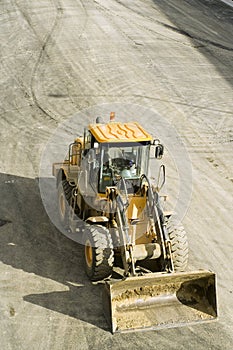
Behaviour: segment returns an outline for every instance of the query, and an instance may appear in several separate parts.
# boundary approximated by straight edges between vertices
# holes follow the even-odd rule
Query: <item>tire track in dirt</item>
[[[95,55],[95,51],[86,37],[84,40],[79,42],[75,39],[75,43],[73,43],[79,56],[78,60],[74,60],[75,57],[71,56],[69,58],[70,65],[73,67],[73,72],[79,79],[78,84],[83,87],[79,91],[83,91],[80,95],[76,93],[75,94],[70,91],[68,97],[73,98],[74,96],[73,102],[78,106],[75,98],[79,97],[84,100],[90,97],[96,98],[102,96],[107,96],[111,95],[108,84],[108,77],[106,76],[105,82],[101,81],[101,89],[100,86],[100,82],[99,78],[103,72],[106,68],[106,65],[109,66],[109,53],[103,54],[105,48],[102,48],[101,53],[101,57],[96,57],[98,64],[94,63],[95,57],[88,54],[91,52]],[[89,36],[91,32],[91,39],[93,39],[97,31],[104,34],[104,29],[99,25],[98,21],[96,22],[96,17],[91,19],[89,23],[88,32]],[[86,11],[88,17],[89,8],[92,8],[92,1],[91,1],[85,3]],[[103,93],[103,84],[106,86],[107,94]],[[61,53],[62,57],[66,63],[68,58],[64,56],[62,52]],[[124,88],[126,92],[128,89],[128,82]],[[70,43],[72,44],[72,38],[69,38]],[[78,86],[77,86],[75,90],[79,90]],[[86,66],[90,67],[87,71]],[[109,41],[111,40],[109,36]],[[92,101],[95,103],[95,100]]]
[[[97,57],[97,61],[95,65],[95,72],[92,73],[85,71],[84,76],[85,83],[89,91],[93,91],[93,96],[96,98],[101,98],[101,96],[105,96],[107,98],[115,98],[117,99],[123,96],[127,96],[129,91],[131,90],[130,79],[119,79],[121,72],[121,67],[128,65],[128,61],[124,61],[124,56],[121,54],[121,65],[117,67],[115,66],[114,61],[118,59],[115,56],[110,68],[109,59],[109,48],[107,51],[103,45],[101,52],[101,57]],[[99,31],[102,31],[103,35],[106,36],[105,40],[110,39],[108,41],[112,43],[112,51],[116,51],[118,55],[116,41],[121,42],[128,42],[130,47],[130,54],[133,58],[133,51],[138,49],[140,45],[124,30],[121,28],[128,26],[128,24],[124,17],[108,9],[98,2],[94,1],[95,6],[101,15],[100,19],[97,17],[92,19],[92,24],[94,22]],[[133,65],[128,69],[136,72],[131,74],[138,74],[140,73],[135,71],[135,67]],[[90,34],[94,36],[94,28],[89,27]],[[117,84],[113,84],[115,75],[118,75]],[[110,35],[107,28],[111,28],[111,32],[114,36],[114,40]],[[99,78],[101,83],[101,89],[100,91],[98,82]],[[106,89],[106,94],[102,93],[104,89]],[[100,22],[104,24],[102,29]],[[100,77],[104,75],[104,80]],[[120,18],[121,23],[118,22]],[[89,47],[90,50],[94,48]],[[92,63],[90,59],[90,63]]]
[[[56,120],[56,114],[52,117],[52,112],[47,109],[41,103],[36,95],[35,88],[35,81],[37,77],[38,72],[40,68],[44,64],[46,59],[52,63],[52,57],[49,52],[52,50],[53,46],[56,47],[56,51],[56,55],[60,57],[60,62],[67,62],[67,58],[63,52],[56,46],[56,39],[58,35],[62,28],[63,21],[66,17],[65,12],[68,6],[66,1],[65,5],[62,1],[56,1],[52,0],[56,5],[57,13],[52,27],[46,38],[41,46],[41,50],[38,56],[38,59],[33,72],[30,86],[32,91],[33,99],[39,109],[44,113],[48,115],[54,120]],[[80,30],[80,33],[78,33],[77,38],[80,38],[85,30],[88,19],[88,17],[86,8],[85,4],[82,0],[80,1],[75,1],[76,5],[81,5],[84,15],[84,23]],[[72,78],[64,65],[63,64],[63,68],[56,67],[57,75],[66,76],[67,85],[72,79]],[[72,95],[68,94],[69,99],[74,106],[75,104],[72,98]]]
[[[51,28],[47,33],[43,39],[39,32],[35,28],[32,22],[30,17],[19,4],[16,0],[16,6],[24,19],[30,28],[32,32],[37,40],[40,47],[37,59],[32,72],[29,86],[30,94],[33,102],[43,115],[47,116],[48,120],[57,123],[57,116],[40,102],[35,89],[36,84],[36,80],[38,76],[38,72],[45,62],[49,60],[49,64],[52,64],[50,52],[56,44],[56,38],[62,28],[62,22],[65,10],[65,5],[64,7],[62,1],[51,0],[50,2],[53,6],[54,10],[56,11],[55,16]],[[61,55],[61,62],[64,57],[60,51],[59,55]],[[70,78],[67,73],[65,72],[68,82]],[[82,30],[83,31],[85,27],[85,24]],[[83,3],[82,5],[85,11]]]
[[[22,106],[16,106],[16,108],[11,109],[11,111],[15,110],[20,117],[22,111],[29,106],[36,105],[40,109],[33,91],[31,84],[28,85],[23,76],[22,78],[16,75],[12,70],[12,66],[10,65],[11,61],[5,59],[1,61],[4,71],[8,73],[8,76],[12,76],[17,85],[21,88],[24,98],[28,101],[28,105]],[[13,1],[12,6],[16,9],[11,13],[17,13],[19,16],[16,22],[20,23],[20,17],[25,21],[31,32],[36,40],[36,43],[41,46],[43,51],[43,45],[45,44],[34,28],[31,22],[30,18],[23,10],[20,6],[17,1]],[[12,121],[7,120],[11,125],[15,126],[19,125],[16,120],[10,120]],[[15,99],[13,104],[17,105],[17,100]],[[34,70],[35,72],[37,64],[36,63]],[[34,53],[30,54],[32,58]],[[4,118],[3,114],[6,114],[2,112],[2,117]],[[25,59],[27,53],[25,51]],[[41,50],[40,53],[41,55]],[[50,115],[49,118],[50,120]]]
[[[233,47],[227,46],[215,41],[203,38],[204,37],[197,36],[187,31],[168,24],[155,19],[152,17],[147,15],[146,17],[143,13],[143,12],[136,10],[130,6],[128,6],[121,1],[119,0],[114,1],[128,10],[126,11],[130,11],[151,21],[154,23],[157,23],[168,29],[178,33],[182,35],[195,41],[198,41],[205,44],[201,46],[209,45],[212,46],[228,51],[233,51]],[[152,6],[153,10],[154,8],[155,10],[161,12],[158,7]],[[176,6],[172,4],[168,5],[172,7],[173,7],[177,10]],[[198,47],[194,43],[193,46]],[[157,32],[157,34],[163,35],[162,34]],[[168,39],[168,36],[165,37]],[[147,28],[145,27],[145,29],[149,29]],[[170,39],[173,40],[175,39]]]
[[[54,21],[50,30],[47,34],[44,40],[42,42],[38,34],[35,30],[32,24],[29,16],[27,16],[20,6],[16,0],[15,3],[17,7],[21,13],[23,17],[28,24],[32,31],[34,33],[38,40],[41,48],[38,54],[38,58],[37,59],[32,73],[30,85],[30,89],[33,101],[39,110],[51,120],[55,121],[56,123],[56,118],[52,116],[51,112],[50,112],[43,107],[38,100],[35,92],[34,85],[35,78],[40,65],[44,57],[45,56],[49,57],[49,55],[47,51],[47,47],[50,43],[51,46],[51,40],[52,36],[56,29],[58,29],[60,20],[62,16],[63,12],[63,10],[60,4],[59,0],[55,1],[53,0],[49,1],[54,5],[54,9],[56,10],[56,13]]]
[[[126,9],[128,15],[128,11],[135,13],[139,16],[139,21],[134,20],[130,17],[123,14],[110,6],[106,7],[102,2],[94,0],[97,7],[108,20],[118,33],[130,43],[130,47],[138,56],[140,53],[144,61],[148,63],[147,67],[143,67],[143,73],[135,69],[135,74],[139,75],[142,74],[141,81],[147,71],[150,75],[149,70],[150,66],[155,67],[157,72],[160,76],[160,80],[166,81],[167,77],[160,68],[153,60],[155,56],[151,56],[152,52],[146,49],[146,44],[141,40],[137,40],[135,32],[138,30],[138,37],[143,37],[144,34],[147,39],[150,38],[151,42],[164,38],[169,41],[180,43],[178,45],[193,46],[189,41],[185,42],[179,39],[180,38],[175,39],[164,34],[160,28],[162,27],[161,22],[151,17],[144,15],[139,11],[133,9],[120,1],[111,1],[112,5],[117,4]],[[177,103],[188,103],[185,98],[171,81],[167,85],[167,89],[172,91],[178,100]],[[109,93],[112,94],[118,92],[118,96],[127,94],[127,92],[131,90],[131,86],[129,82],[120,88],[118,83],[116,89],[110,90]],[[158,31],[148,25],[140,24],[141,19],[145,20],[145,17],[153,26],[158,23]],[[143,95],[135,94],[130,95],[137,99]],[[172,104],[177,102],[171,100]],[[109,96],[108,92],[106,96]],[[170,100],[166,101],[170,103]]]

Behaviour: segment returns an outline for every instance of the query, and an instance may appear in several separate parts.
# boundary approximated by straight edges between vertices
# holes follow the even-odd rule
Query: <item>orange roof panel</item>
[[[153,137],[146,131],[136,122],[121,123],[117,122],[111,122],[104,124],[93,124],[89,125],[89,129],[97,141],[101,143],[106,142],[130,142],[151,141]]]

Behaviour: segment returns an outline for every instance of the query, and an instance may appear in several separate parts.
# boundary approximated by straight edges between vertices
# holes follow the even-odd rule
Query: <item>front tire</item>
[[[172,257],[174,266],[174,270],[178,272],[185,271],[186,268],[188,263],[188,243],[187,236],[186,232],[184,228],[181,224],[169,219],[168,223],[167,224],[167,229],[171,244]]]
[[[114,255],[113,248],[112,240],[109,231],[106,227],[98,225],[94,225],[87,228],[84,232],[84,256],[85,270],[87,275],[91,281],[99,281],[107,278],[111,276],[113,268]]]

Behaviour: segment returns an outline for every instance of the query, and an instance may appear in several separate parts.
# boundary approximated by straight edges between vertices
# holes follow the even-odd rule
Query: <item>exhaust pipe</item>
[[[132,277],[116,282],[106,282],[103,294],[103,303],[105,316],[111,328],[112,333],[117,332],[123,332],[141,330],[146,330],[182,326],[207,321],[216,320],[217,316],[216,289],[216,278],[215,274],[209,271],[196,271],[192,272],[168,273],[152,273],[142,276]]]

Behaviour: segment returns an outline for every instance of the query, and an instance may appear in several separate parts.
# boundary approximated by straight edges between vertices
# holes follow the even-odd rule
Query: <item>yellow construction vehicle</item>
[[[164,212],[160,191],[165,181],[165,165],[160,166],[158,183],[152,184],[148,175],[150,155],[157,159],[162,159],[164,148],[158,139],[154,139],[138,122],[115,122],[114,113],[111,113],[109,122],[105,123],[99,118],[85,129],[83,137],[79,137],[70,145],[67,158],[61,163],[53,163],[53,174],[57,180],[59,217],[63,225],[72,232],[76,232],[76,222],[81,219],[85,224],[79,235],[84,247],[84,264],[87,275],[91,281],[105,281],[103,295],[103,310],[110,324],[112,332],[142,329],[151,329],[181,325],[213,320],[217,318],[215,274],[205,270],[185,272],[188,259],[188,243],[184,227],[174,219],[172,213]],[[115,278],[111,278],[114,272]]]

